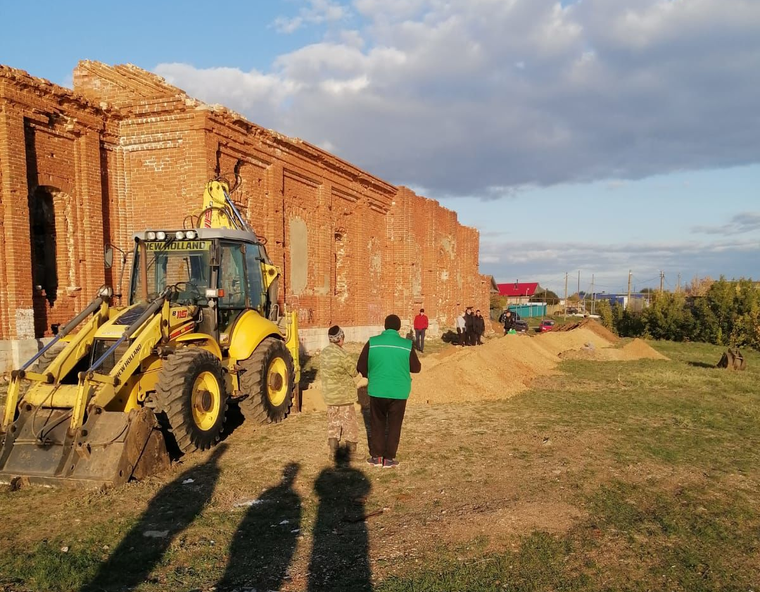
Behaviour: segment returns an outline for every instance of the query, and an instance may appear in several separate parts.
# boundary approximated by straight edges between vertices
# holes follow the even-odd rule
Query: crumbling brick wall
[[[19,352],[13,349],[13,342],[26,341],[36,349],[35,338],[47,335],[85,305],[105,279],[103,262],[104,224],[100,143],[106,115],[102,109],[70,91],[5,66],[0,66],[0,237],[2,250],[0,312],[0,365],[18,361]]]
[[[377,329],[390,311],[409,321],[423,305],[434,325],[451,324],[457,308],[469,304],[488,309],[488,284],[478,272],[478,232],[459,224],[455,213],[402,187],[396,187],[308,143],[261,128],[225,108],[205,105],[151,74],[133,66],[110,66],[85,60],[75,69],[73,92],[7,67],[0,67],[0,233],[3,256],[0,279],[8,289],[0,292],[0,343],[42,338],[84,306],[103,282],[117,283],[119,267],[105,271],[101,253],[106,242],[130,252],[132,231],[147,228],[178,228],[199,208],[205,181],[221,173],[231,179],[237,168],[242,183],[232,197],[257,233],[266,239],[270,257],[283,268],[282,299],[297,312],[307,347],[321,344],[325,327],[337,323],[349,328],[348,335],[360,340]],[[35,270],[34,239],[41,243],[54,234],[58,290],[54,301],[34,286]],[[45,214],[33,200],[40,194],[53,210],[52,223],[40,231]]]

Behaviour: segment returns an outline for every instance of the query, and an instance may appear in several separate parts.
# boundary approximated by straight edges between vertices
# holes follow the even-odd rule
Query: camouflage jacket
[[[353,403],[357,401],[357,388],[353,379],[358,374],[354,362],[348,354],[339,346],[331,343],[320,354],[320,373],[323,397],[327,405],[344,405]]]

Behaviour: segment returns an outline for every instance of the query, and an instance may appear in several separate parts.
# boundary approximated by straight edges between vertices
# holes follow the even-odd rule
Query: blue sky
[[[587,288],[592,274],[606,292],[624,288],[630,268],[638,288],[666,272],[666,286],[697,276],[760,276],[757,263],[760,252],[760,84],[760,2],[747,0],[584,0],[577,2],[546,0],[313,0],[230,2],[131,2],[129,11],[114,3],[0,0],[0,22],[31,25],[5,27],[0,40],[0,62],[67,86],[78,59],[134,64],[158,73],[200,99],[229,106],[259,124],[308,140],[394,183],[406,185],[458,212],[461,221],[481,230],[481,271],[504,281],[538,281],[559,292],[567,271]]]

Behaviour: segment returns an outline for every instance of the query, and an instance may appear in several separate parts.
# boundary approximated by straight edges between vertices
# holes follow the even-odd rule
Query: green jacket
[[[320,354],[320,373],[323,396],[326,404],[331,406],[352,404],[357,401],[357,390],[354,378],[358,374],[351,358],[340,346],[330,343]]]
[[[413,350],[411,341],[400,336],[397,331],[390,329],[376,336],[371,337],[367,345],[367,362],[368,394],[373,397],[396,399],[408,399],[411,389],[411,376],[410,371],[419,371],[419,363]]]

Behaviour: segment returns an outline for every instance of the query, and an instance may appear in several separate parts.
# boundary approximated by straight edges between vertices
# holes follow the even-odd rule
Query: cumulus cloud
[[[297,16],[291,17],[280,16],[275,19],[272,25],[279,33],[290,34],[307,25],[314,24],[319,24],[342,20],[346,18],[348,14],[347,9],[339,3],[331,0],[308,0],[307,6],[300,9]]]
[[[334,146],[339,156],[397,184],[424,186],[434,197],[474,195],[489,199],[511,196],[521,187],[609,179],[613,190],[624,181],[679,170],[723,167],[758,162],[760,86],[755,75],[760,69],[760,3],[755,0],[590,0],[564,5],[552,0],[356,0],[349,8],[329,0],[312,0],[292,21],[279,23],[283,31],[316,22],[332,26],[324,40],[278,57],[266,72],[247,72],[226,68],[199,69],[180,64],[161,64],[156,71],[204,101],[227,104],[255,122],[321,145]],[[356,16],[350,29],[343,30],[349,10]]]

